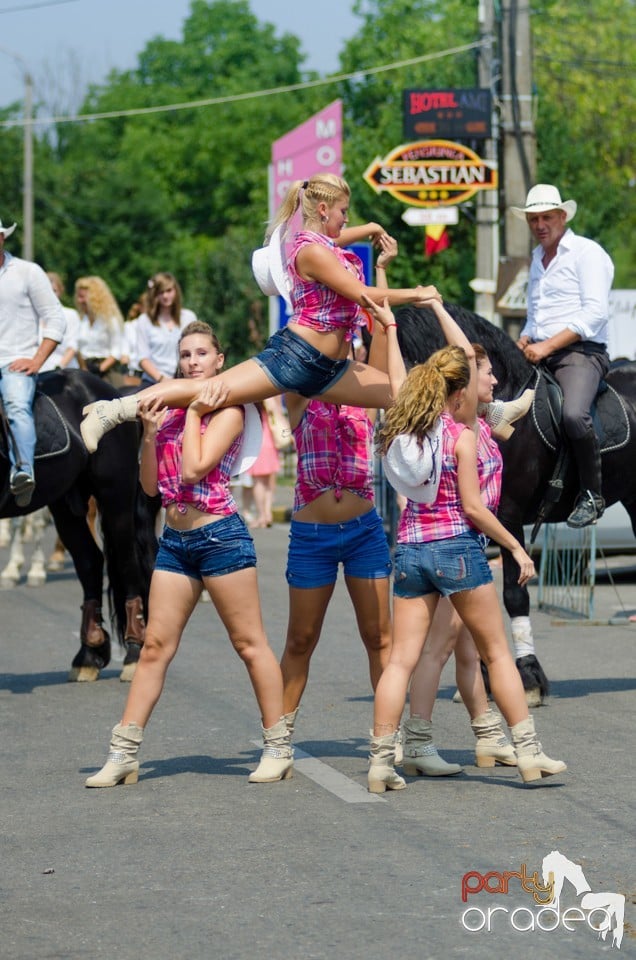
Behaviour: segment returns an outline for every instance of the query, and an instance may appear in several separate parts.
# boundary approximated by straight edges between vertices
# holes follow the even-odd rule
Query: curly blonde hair
[[[75,284],[75,305],[80,314],[85,313],[93,324],[98,317],[109,323],[113,327],[121,331],[123,327],[123,317],[119,307],[108,285],[100,276],[87,276],[78,278]],[[80,288],[87,289],[87,299],[86,304],[78,303],[77,292]]]
[[[326,173],[313,175],[309,180],[303,181],[299,180],[292,183],[285,198],[279,208],[265,235],[265,244],[269,243],[271,235],[279,224],[288,222],[300,206],[302,215],[303,225],[320,222],[320,217],[317,211],[317,206],[321,201],[331,206],[341,198],[349,200],[350,196],[350,188],[345,180],[333,174]]]
[[[384,421],[377,434],[376,447],[379,455],[384,455],[395,437],[401,434],[414,434],[421,444],[424,436],[435,425],[446,405],[450,395],[468,385],[471,373],[469,362],[463,349],[456,346],[447,346],[433,353],[425,363],[417,365],[411,369],[397,396],[394,404],[387,410]]]

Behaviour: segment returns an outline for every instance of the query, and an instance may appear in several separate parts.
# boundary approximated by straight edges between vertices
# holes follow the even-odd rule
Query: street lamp
[[[23,170],[23,212],[22,235],[22,257],[30,262],[33,258],[33,92],[33,81],[26,62],[22,56],[0,44],[0,51],[11,57],[19,66],[23,75],[24,89],[24,98],[23,121],[24,127]]]

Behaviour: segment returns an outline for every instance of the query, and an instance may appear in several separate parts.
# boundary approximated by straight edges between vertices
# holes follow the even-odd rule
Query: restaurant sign
[[[426,140],[399,145],[383,159],[377,156],[364,173],[364,179],[376,193],[388,193],[396,199],[413,206],[428,207],[454,205],[468,200],[479,191],[496,189],[498,184],[497,165],[495,161],[481,159],[474,151],[459,143],[445,140]]]

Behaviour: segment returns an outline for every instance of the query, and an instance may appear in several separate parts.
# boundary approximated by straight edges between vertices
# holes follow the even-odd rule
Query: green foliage
[[[538,181],[559,183],[562,195],[573,196],[579,202],[575,230],[600,242],[613,257],[616,267],[615,287],[633,287],[636,283],[636,232],[634,192],[636,181],[633,146],[635,129],[633,105],[636,100],[636,75],[633,64],[633,51],[636,34],[636,7],[633,0],[581,0],[576,4],[565,4],[552,0],[543,0],[541,15],[533,18],[534,74],[537,96]]]
[[[135,70],[111,73],[105,84],[89,88],[80,112],[113,112],[214,99],[212,104],[143,115],[60,125],[35,136],[36,257],[46,268],[60,271],[70,284],[82,273],[96,273],[108,280],[125,312],[144,288],[149,275],[163,268],[176,273],[184,289],[186,304],[215,326],[232,362],[252,352],[246,333],[249,319],[265,330],[267,305],[250,274],[250,253],[261,242],[267,214],[267,184],[272,142],[340,95],[345,113],[344,172],[352,188],[351,222],[380,221],[399,240],[401,255],[389,274],[393,285],[435,282],[447,298],[472,307],[475,237],[473,204],[462,204],[459,225],[450,228],[451,247],[428,261],[423,255],[424,230],[403,223],[404,203],[374,193],[362,177],[370,162],[402,143],[402,94],[407,87],[469,87],[478,84],[476,51],[439,57],[438,53],[478,39],[477,2],[470,0],[359,0],[354,5],[361,29],[342,48],[340,73],[361,74],[354,80],[304,90],[253,97],[248,94],[301,83],[314,77],[303,71],[299,39],[256,20],[246,0],[194,0],[180,40],[152,37],[140,53]],[[617,267],[616,286],[635,286],[633,112],[636,78],[631,64],[636,11],[633,0],[583,0],[576,5],[550,0],[535,0],[532,15],[539,180],[558,183],[562,193],[579,201],[576,230],[599,240],[613,256]],[[22,130],[2,128],[3,182],[0,211],[4,219],[21,219]],[[362,71],[427,55],[427,61],[362,76]],[[21,115],[19,103],[1,111],[0,120]]]

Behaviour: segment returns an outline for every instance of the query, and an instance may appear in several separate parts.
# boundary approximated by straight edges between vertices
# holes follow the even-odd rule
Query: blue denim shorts
[[[293,332],[286,326],[272,335],[261,352],[253,358],[263,369],[274,385],[282,391],[289,391],[307,397],[313,397],[323,393],[343,376],[349,364],[348,360],[332,360]]]
[[[252,538],[243,519],[237,512],[221,519],[188,531],[180,531],[165,525],[159,541],[159,546],[154,569],[180,574],[199,581],[204,577],[219,576],[256,566],[256,554]]]
[[[392,567],[387,540],[382,521],[374,509],[363,515],[343,523],[327,524],[311,523],[291,520],[290,537],[286,577],[289,585],[296,588],[311,589],[335,583],[337,579],[339,564],[343,564],[345,576],[364,579],[380,579],[389,577]]]
[[[455,537],[423,543],[406,543],[397,545],[394,558],[394,595],[401,598],[413,598],[435,593],[445,596],[473,589],[492,582],[493,576],[485,554],[487,538],[474,530]]]

